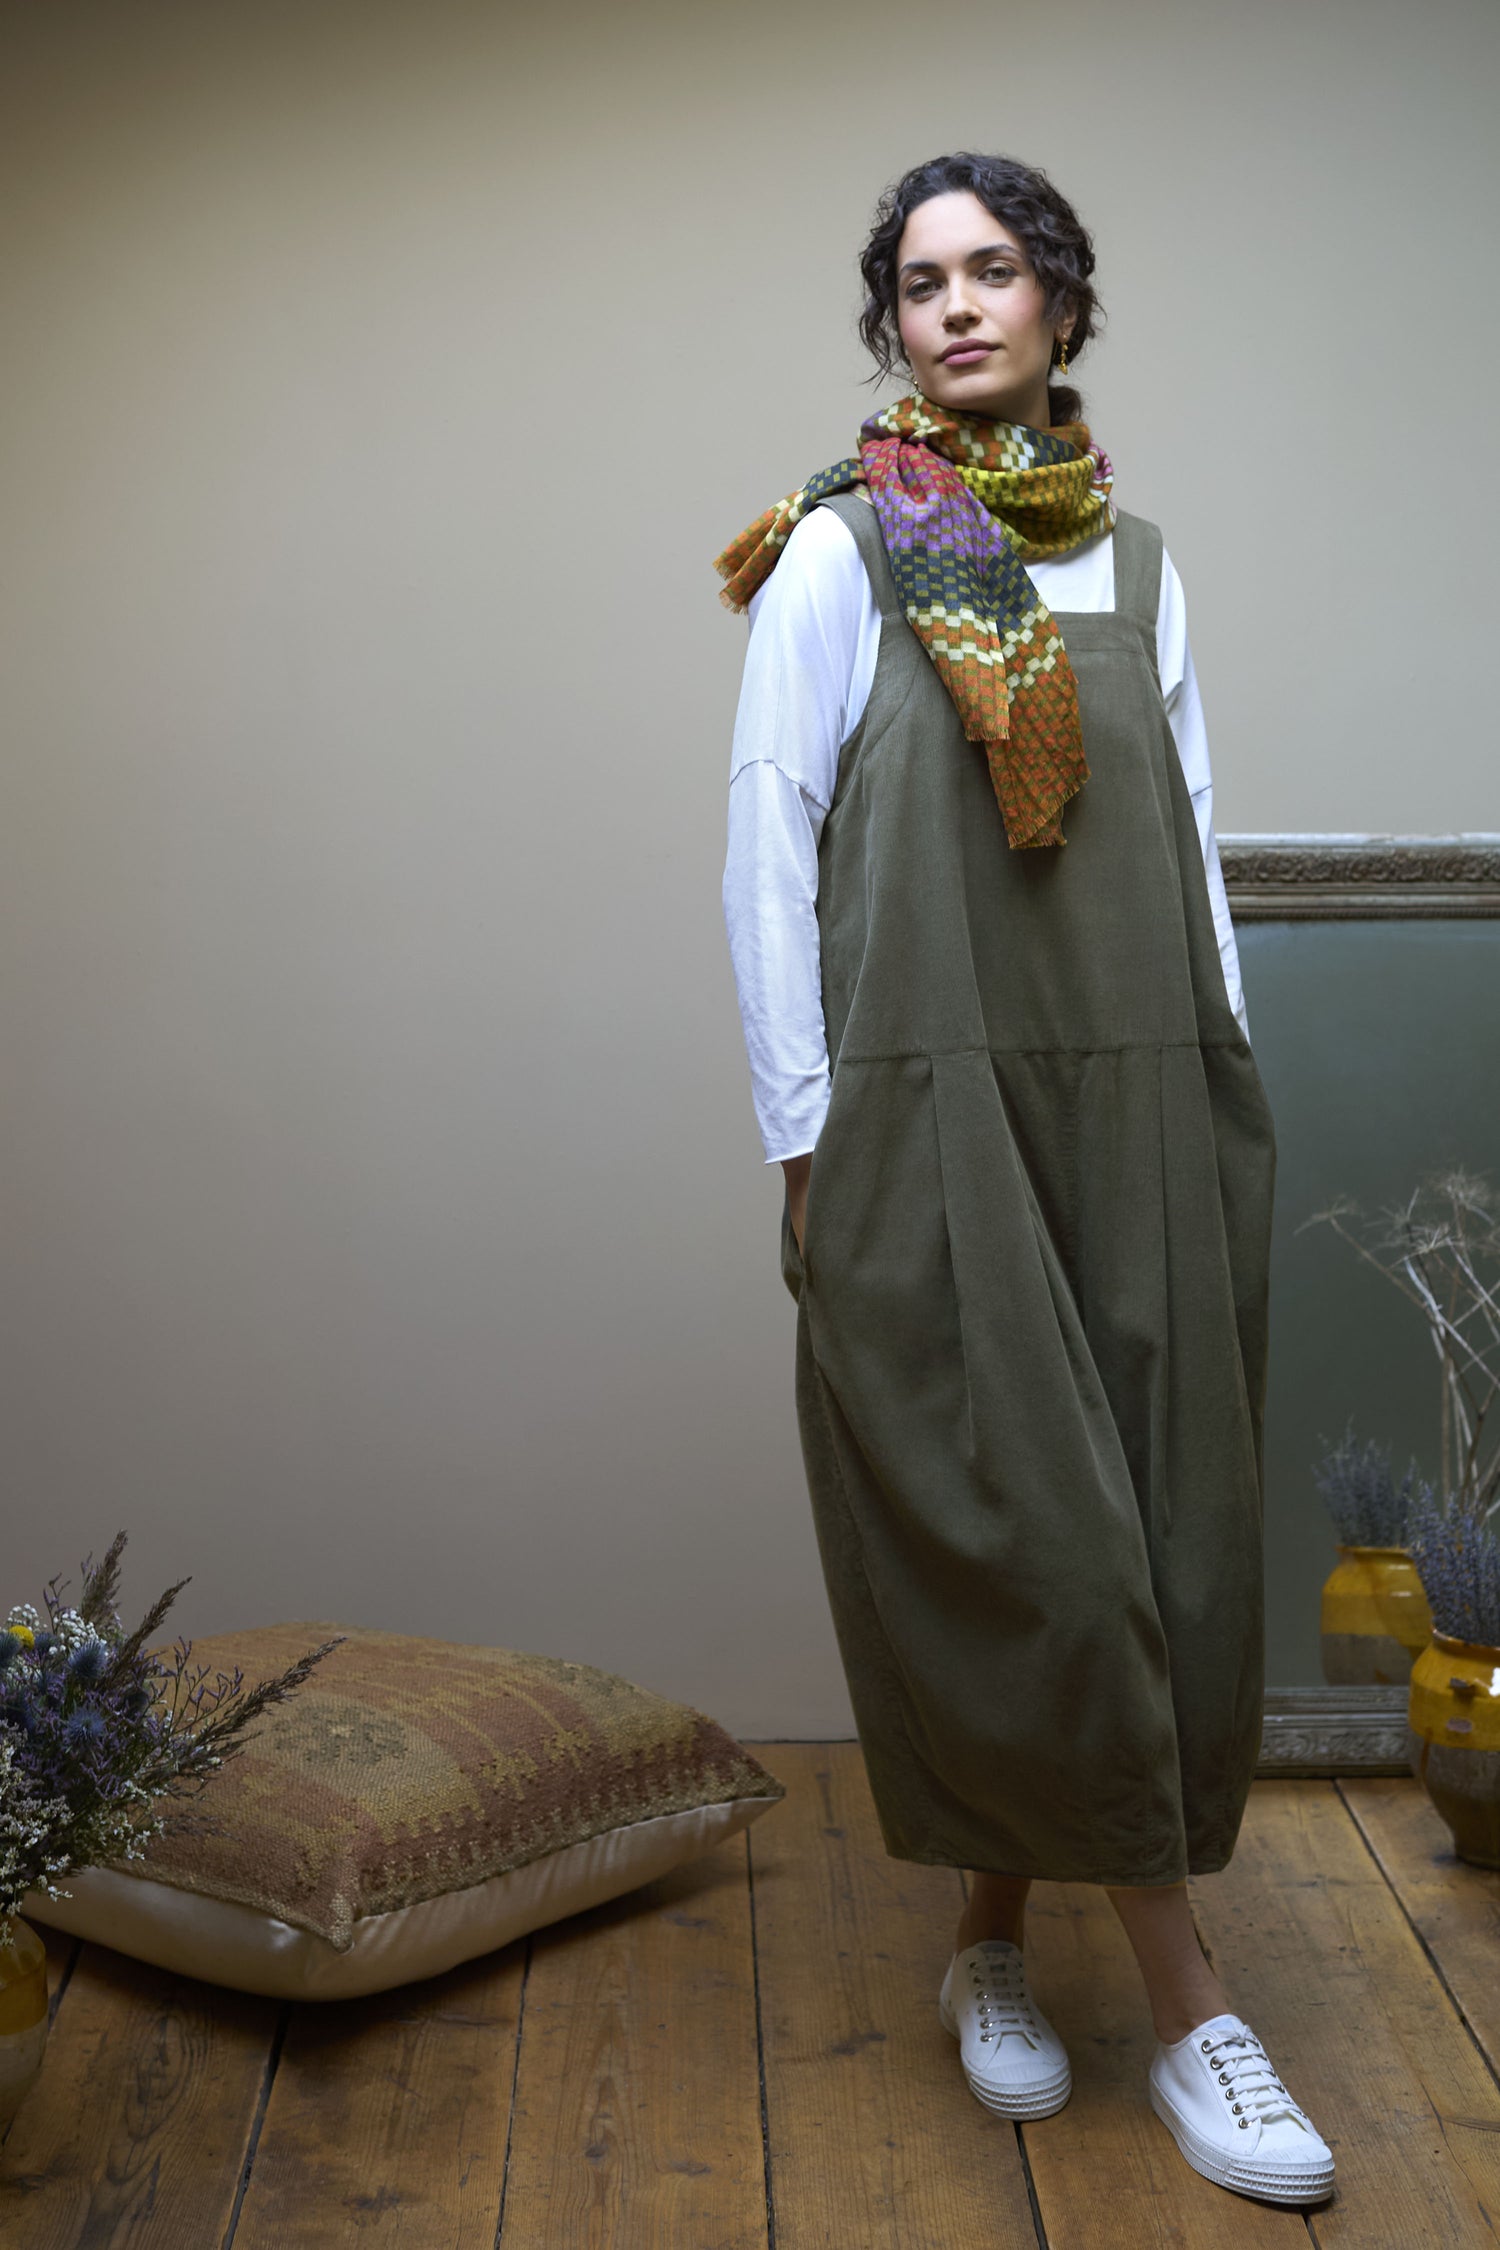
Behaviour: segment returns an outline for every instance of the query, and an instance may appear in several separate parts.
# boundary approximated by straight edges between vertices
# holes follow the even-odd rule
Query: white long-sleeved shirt
[[[834,792],[840,753],[863,713],[873,680],[882,620],[854,535],[832,510],[818,507],[794,527],[776,567],[749,604],[750,638],[733,736],[723,906],[751,1075],[754,1105],[768,1164],[812,1150],[831,1094],[816,908],[819,838]],[[1238,959],[1212,821],[1212,781],[1204,719],[1187,636],[1185,597],[1177,570],[1163,551],[1156,654],[1167,716],[1194,806],[1229,1003],[1248,1038]],[[1115,607],[1113,532],[1108,531],[1060,557],[1028,563],[1028,573],[1048,606],[1059,611],[1108,611]]]

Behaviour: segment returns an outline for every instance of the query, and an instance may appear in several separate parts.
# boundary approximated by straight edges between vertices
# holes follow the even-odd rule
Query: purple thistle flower
[[[70,1681],[75,1684],[92,1685],[100,1681],[109,1668],[109,1650],[102,1641],[89,1641],[77,1646],[70,1652],[67,1663],[67,1671]]]

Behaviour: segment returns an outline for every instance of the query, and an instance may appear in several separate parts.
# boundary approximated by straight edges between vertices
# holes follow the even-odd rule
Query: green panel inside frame
[[[1334,1530],[1312,1478],[1312,1465],[1353,1416],[1355,1437],[1389,1443],[1397,1481],[1413,1453],[1423,1476],[1438,1478],[1439,1365],[1421,1312],[1327,1224],[1295,1230],[1308,1215],[1347,1194],[1369,1214],[1406,1202],[1421,1178],[1441,1166],[1485,1174],[1500,1193],[1500,918],[1245,921],[1236,926],[1251,1040],[1276,1120],[1277,1162],[1266,1439],[1267,1678],[1272,1687],[1320,1683],[1319,1593],[1336,1559]]]

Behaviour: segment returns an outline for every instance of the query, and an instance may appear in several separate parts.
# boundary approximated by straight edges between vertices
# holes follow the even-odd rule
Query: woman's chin
[[[995,386],[934,369],[922,388],[922,395],[935,405],[987,419],[1022,420],[1016,410],[1017,402]]]

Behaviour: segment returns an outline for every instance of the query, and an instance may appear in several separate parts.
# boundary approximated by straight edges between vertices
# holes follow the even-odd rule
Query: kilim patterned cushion
[[[273,1708],[189,1807],[216,1823],[216,1832],[158,1836],[141,1859],[64,1878],[72,1899],[27,1898],[25,1914],[173,1968],[251,1990],[293,1997],[348,1997],[426,1975],[651,1879],[745,1826],[785,1795],[784,1787],[711,1718],[600,1669],[564,1658],[304,1621],[195,1640],[191,1660],[258,1681],[337,1632],[348,1634],[288,1701]]]

